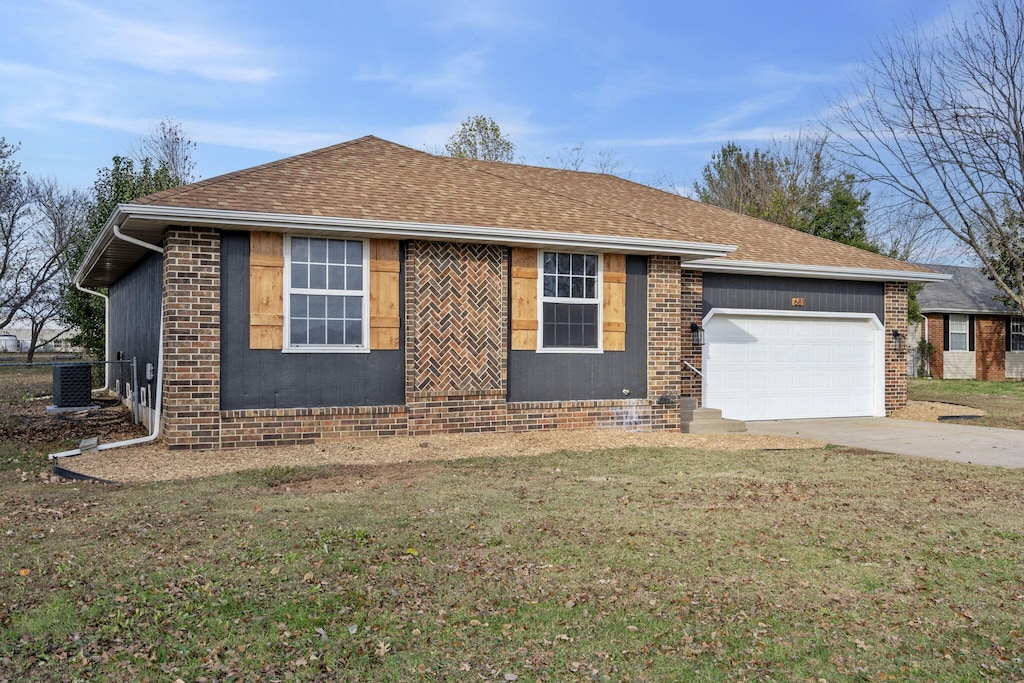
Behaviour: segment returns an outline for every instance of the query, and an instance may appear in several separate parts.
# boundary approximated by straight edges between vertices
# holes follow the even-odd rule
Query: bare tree
[[[192,154],[197,145],[189,138],[181,123],[170,119],[164,119],[146,136],[139,139],[132,148],[132,156],[141,164],[144,159],[150,159],[157,168],[164,166],[180,185],[194,182],[195,163]]]
[[[624,163],[611,149],[600,149],[592,160],[588,158],[584,143],[580,143],[571,147],[566,147],[559,151],[555,157],[547,157],[547,162],[552,166],[563,170],[578,171],[587,170],[592,172],[617,176],[628,179],[632,176],[632,171],[624,169]]]
[[[89,204],[87,195],[79,189],[62,190],[54,179],[29,179],[27,187],[34,206],[34,218],[31,239],[35,251],[33,259],[39,269],[38,283],[32,296],[22,306],[18,317],[29,323],[30,342],[26,360],[31,364],[35,352],[39,347],[62,337],[74,328],[64,320],[63,302],[66,291],[72,284],[73,274],[69,260],[69,248],[84,232],[87,221]],[[58,329],[44,340],[41,336],[47,327],[54,324]]]
[[[31,233],[29,226],[32,208],[30,195],[20,166],[13,158],[19,147],[10,144],[0,137],[0,328],[7,327],[25,302],[34,294],[33,279]]]
[[[829,125],[836,148],[860,174],[889,188],[971,249],[988,275],[1015,306],[1024,311],[1024,64],[1024,4],[1019,0],[976,0],[967,19],[950,19],[930,33],[905,32],[881,44],[860,76],[857,89]]]

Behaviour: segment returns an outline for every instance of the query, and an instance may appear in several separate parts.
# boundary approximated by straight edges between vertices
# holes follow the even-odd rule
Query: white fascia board
[[[677,255],[691,259],[723,256],[736,250],[738,246],[708,243],[635,238],[520,229],[328,217],[252,212],[126,204],[118,206],[119,224],[125,220],[142,220],[164,222],[172,224],[266,229],[280,231],[303,231],[336,232],[397,238],[476,242],[632,253]]]
[[[938,273],[926,273],[895,270],[872,269],[746,261],[701,260],[687,261],[686,268],[710,272],[720,272],[756,275],[848,280],[874,281],[933,282],[949,280],[952,276],[948,274]]]

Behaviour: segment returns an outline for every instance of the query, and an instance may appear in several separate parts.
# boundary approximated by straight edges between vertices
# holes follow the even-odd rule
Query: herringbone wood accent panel
[[[507,297],[506,250],[499,246],[432,242],[412,242],[408,248],[407,275],[408,308],[416,310],[407,317],[407,347],[410,351],[409,388],[414,391],[485,390],[504,390],[506,386],[506,350],[507,324],[503,306]]]

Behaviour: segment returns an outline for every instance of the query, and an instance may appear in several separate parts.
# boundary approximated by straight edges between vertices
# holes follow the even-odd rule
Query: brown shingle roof
[[[139,198],[136,203],[183,208],[212,209],[447,225],[472,226],[736,245],[740,247],[726,260],[916,272],[929,272],[922,268],[671,194],[609,175],[436,156],[370,136]]]

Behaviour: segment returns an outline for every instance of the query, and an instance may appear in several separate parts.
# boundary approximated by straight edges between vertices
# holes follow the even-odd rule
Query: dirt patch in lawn
[[[889,415],[893,418],[931,422],[937,422],[941,416],[984,416],[986,411],[968,406],[947,403],[928,401],[909,401],[907,406]]]
[[[171,451],[158,444],[117,449],[63,459],[59,465],[82,474],[118,482],[158,481],[203,477],[240,471],[278,467],[300,467],[330,465],[373,466],[428,461],[438,461],[478,457],[516,457],[570,450],[583,452],[622,447],[670,447],[729,451],[774,449],[791,450],[823,447],[824,443],[808,439],[744,433],[699,435],[674,432],[629,432],[605,429],[504,434],[455,434],[412,437],[356,438],[318,445],[253,448],[213,451]],[[331,484],[337,486],[354,486],[356,481],[369,481],[364,470],[354,470],[352,482]]]
[[[115,395],[104,391],[94,391],[92,397],[94,408],[65,412],[47,412],[46,408],[54,403],[50,395],[0,406],[0,441],[17,442],[42,447],[65,441],[75,444],[86,438],[97,436],[104,442],[112,442],[144,436],[148,432],[142,424],[133,424],[130,410],[122,405]]]

